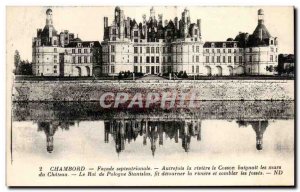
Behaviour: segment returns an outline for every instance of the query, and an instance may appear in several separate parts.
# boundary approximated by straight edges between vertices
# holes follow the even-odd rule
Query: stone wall
[[[99,101],[101,95],[106,92],[127,92],[132,98],[135,93],[140,92],[144,96],[151,92],[162,94],[162,92],[176,92],[177,94],[186,93],[190,95],[193,91],[196,95],[195,100],[294,100],[294,80],[203,80],[191,81],[187,80],[181,81],[177,80],[173,81],[166,80],[128,81],[93,81],[89,80],[87,81],[17,81],[14,83],[13,96],[13,101]]]

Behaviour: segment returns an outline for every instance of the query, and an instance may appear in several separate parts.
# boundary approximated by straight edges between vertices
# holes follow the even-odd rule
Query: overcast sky
[[[55,29],[59,32],[63,30],[68,30],[78,36],[83,40],[91,40],[102,41],[103,37],[103,17],[108,16],[110,26],[114,15],[114,7],[8,7],[7,10],[7,50],[8,58],[15,50],[19,50],[22,59],[28,59],[30,62],[32,58],[32,38],[36,36],[37,28],[44,28],[46,18],[45,11],[49,8],[53,9],[53,21]],[[201,31],[203,41],[223,41],[230,37],[234,38],[240,31],[245,32],[252,33],[257,25],[257,9],[263,8],[265,15],[265,24],[271,35],[279,38],[279,49],[280,53],[294,53],[294,20],[293,7],[187,7],[190,10],[191,22],[196,22],[199,17],[202,21]],[[151,7],[121,7],[126,17],[135,18],[138,22],[142,22],[142,15],[146,14],[148,19]],[[163,19],[173,20],[175,16],[181,18],[181,13],[185,7],[169,7],[155,7],[156,15],[163,14]]]

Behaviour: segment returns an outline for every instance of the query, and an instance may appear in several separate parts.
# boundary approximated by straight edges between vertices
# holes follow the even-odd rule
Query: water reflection
[[[283,120],[294,119],[294,106],[293,102],[285,101],[268,102],[264,101],[202,101],[200,107],[196,109],[174,109],[166,110],[148,109],[138,110],[134,109],[130,110],[117,109],[111,110],[106,110],[100,109],[97,103],[18,103],[14,103],[13,110],[13,121],[32,121],[37,127],[37,132],[44,132],[46,136],[45,144],[47,152],[51,153],[55,152],[55,134],[60,130],[67,131],[80,126],[81,121],[88,121],[92,122],[100,120],[104,127],[98,130],[104,134],[104,143],[113,143],[117,154],[121,153],[139,138],[143,139],[141,145],[149,149],[149,152],[154,156],[158,146],[162,146],[167,138],[169,142],[181,145],[182,151],[187,152],[191,151],[191,143],[195,142],[199,142],[203,139],[201,133],[203,129],[210,129],[210,127],[202,127],[203,120],[223,120],[236,122],[239,128],[247,127],[248,128],[252,127],[255,133],[256,150],[263,150],[263,138],[270,121],[285,119]]]

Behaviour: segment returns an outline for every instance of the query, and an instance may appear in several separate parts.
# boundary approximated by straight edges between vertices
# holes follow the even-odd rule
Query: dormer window
[[[81,47],[81,43],[78,43],[78,47]]]
[[[212,43],[211,46],[213,49],[215,47],[215,43]]]
[[[225,48],[226,47],[226,43],[223,43],[223,47]]]
[[[273,40],[271,40],[271,45],[273,45]]]
[[[237,45],[238,44],[234,43],[234,47],[237,47]]]
[[[90,47],[93,47],[94,45],[94,43],[90,43]]]

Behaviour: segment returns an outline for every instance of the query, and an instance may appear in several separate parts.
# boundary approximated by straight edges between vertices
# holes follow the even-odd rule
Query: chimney
[[[199,32],[199,36],[201,36],[201,19],[197,19],[197,24]]]

